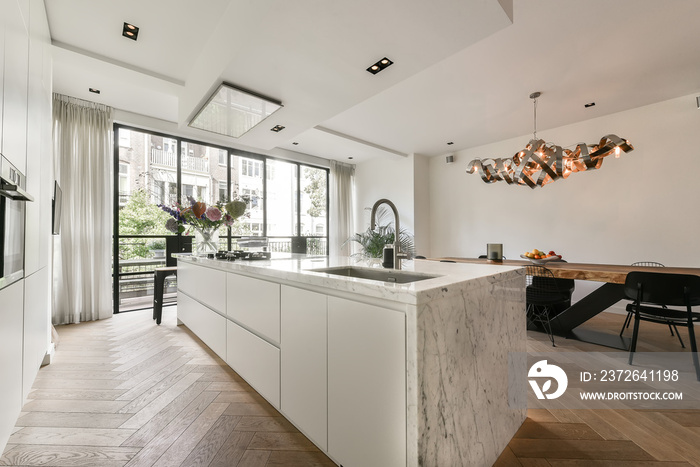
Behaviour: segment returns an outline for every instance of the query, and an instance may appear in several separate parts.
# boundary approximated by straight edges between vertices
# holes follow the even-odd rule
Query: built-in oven
[[[34,200],[26,191],[26,178],[10,161],[0,154],[0,289],[5,287],[23,278],[24,274],[24,249],[25,227],[25,202]]]

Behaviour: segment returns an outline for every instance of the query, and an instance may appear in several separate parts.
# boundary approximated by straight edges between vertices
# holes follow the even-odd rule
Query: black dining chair
[[[684,326],[688,328],[691,351],[697,379],[700,382],[700,363],[698,362],[697,347],[694,330],[694,322],[700,322],[700,313],[692,311],[692,307],[700,305],[700,276],[680,274],[632,271],[627,275],[624,288],[626,298],[634,302],[627,305],[627,312],[631,311],[634,315],[634,324],[632,342],[630,347],[629,364],[632,364],[638,338],[640,321],[680,326]],[[686,310],[671,309],[666,306],[684,307]]]
[[[526,316],[529,323],[537,323],[546,331],[554,347],[554,338],[551,327],[551,319],[559,309],[569,307],[574,287],[574,281],[570,279],[556,279],[551,271],[545,267],[536,265],[528,265],[526,269]]]
[[[646,261],[642,262],[636,262],[631,264],[631,266],[650,267],[666,267],[662,263],[650,261]],[[624,323],[619,334],[622,338],[625,329],[629,328],[632,318],[634,312],[628,312]],[[672,337],[674,336],[674,330],[675,328],[675,333],[682,347],[682,348],[686,348],[676,327],[672,323],[668,323],[669,330]]]

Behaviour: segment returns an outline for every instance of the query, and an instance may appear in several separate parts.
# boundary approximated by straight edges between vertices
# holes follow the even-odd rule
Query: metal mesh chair
[[[526,313],[528,324],[538,324],[548,335],[554,347],[555,345],[550,321],[558,305],[566,304],[570,303],[571,297],[573,290],[573,280],[560,279],[556,279],[550,270],[542,266],[532,265],[526,267],[526,302],[527,304]]]
[[[627,305],[627,311],[634,313],[634,324],[632,341],[630,349],[629,364],[632,364],[638,338],[640,321],[644,321],[662,324],[682,325],[688,328],[692,356],[697,378],[700,382],[700,364],[698,360],[697,347],[694,330],[694,323],[700,322],[700,313],[691,311],[693,306],[700,306],[700,276],[679,274],[646,272],[632,271],[627,276],[624,289],[626,298],[634,302]],[[685,307],[685,310],[669,309],[666,305],[672,306]]]
[[[635,262],[630,266],[651,267],[665,267],[662,263],[649,261],[644,262]],[[628,312],[628,313],[622,327],[619,335],[622,337],[625,329],[629,328],[634,312]],[[671,336],[674,336],[674,328],[675,330],[675,334],[678,338],[682,348],[685,348],[684,344],[680,335],[677,329],[673,323],[668,323],[669,328]]]

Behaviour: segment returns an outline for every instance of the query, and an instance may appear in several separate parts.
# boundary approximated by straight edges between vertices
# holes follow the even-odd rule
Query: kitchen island
[[[285,258],[250,262],[232,262],[181,255],[178,259],[178,318],[335,462],[345,466],[491,466],[525,419],[525,408],[520,404],[510,404],[525,393],[525,379],[514,378],[509,357],[525,355],[525,279],[522,267],[438,263],[418,260],[405,263],[404,271],[396,271],[388,281],[401,280],[407,272],[419,281],[400,283],[341,276],[321,269],[360,266],[350,259],[289,255]]]

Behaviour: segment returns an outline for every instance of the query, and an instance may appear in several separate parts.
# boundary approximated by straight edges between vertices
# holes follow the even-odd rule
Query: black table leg
[[[164,291],[164,285],[166,276],[172,274],[171,272],[167,271],[154,271],[154,292],[153,315],[153,319],[155,319],[157,324],[161,324],[162,312],[162,306]]]
[[[552,331],[556,335],[623,350],[628,350],[630,340],[616,334],[612,335],[592,330],[578,328],[579,326],[624,298],[624,284],[606,283],[550,320]]]

